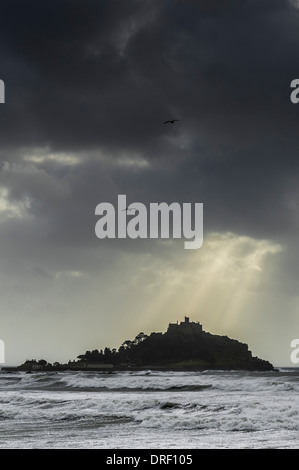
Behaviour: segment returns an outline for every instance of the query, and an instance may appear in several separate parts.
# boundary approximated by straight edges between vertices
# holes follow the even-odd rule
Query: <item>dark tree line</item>
[[[115,365],[133,363],[137,365],[142,364],[161,364],[167,362],[172,362],[190,359],[190,357],[200,357],[205,360],[211,362],[213,361],[213,357],[204,341],[198,341],[198,336],[183,335],[166,333],[162,334],[153,333],[149,336],[141,332],[136,336],[134,340],[125,340],[118,350],[108,348],[98,351],[99,350],[88,351],[83,355],[77,356],[81,361],[94,362],[107,362]]]
[[[159,333],[152,333],[149,337],[142,332],[137,335],[134,340],[127,340],[120,346],[118,350],[107,348],[100,350],[88,351],[83,355],[77,356],[81,361],[110,363],[114,365],[159,366],[165,366],[175,364],[185,364],[191,361],[198,361],[211,367],[230,368],[242,368],[250,370],[269,370],[274,367],[269,363],[260,359],[252,357],[247,345],[236,340],[232,340],[226,336],[213,335],[209,333],[185,328],[172,331],[168,330],[165,334]]]

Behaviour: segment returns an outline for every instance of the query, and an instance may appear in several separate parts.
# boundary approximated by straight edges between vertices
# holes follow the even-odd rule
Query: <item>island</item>
[[[55,363],[51,364],[44,360],[28,360],[23,364],[17,367],[18,370],[29,371],[38,370],[42,371],[57,370],[95,370],[109,372],[113,371],[153,369],[158,370],[175,370],[179,371],[202,370],[210,369],[215,370],[271,371],[275,370],[271,363],[257,357],[253,357],[248,345],[226,336],[215,335],[203,330],[202,325],[198,322],[190,321],[189,317],[185,317],[183,322],[169,323],[166,333],[154,332],[147,336],[142,332],[137,335],[134,340],[127,340],[116,350],[107,347],[103,350],[93,350],[77,356],[77,360],[70,361],[66,364]]]

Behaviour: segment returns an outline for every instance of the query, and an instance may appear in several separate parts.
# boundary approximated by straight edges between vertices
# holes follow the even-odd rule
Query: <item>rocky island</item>
[[[142,332],[137,335],[134,340],[127,340],[117,350],[108,348],[101,350],[86,351],[86,353],[78,356],[76,361],[71,361],[67,364],[54,363],[53,365],[48,363],[44,360],[28,360],[17,369],[22,370],[104,370],[108,371],[115,370],[140,370],[145,369],[168,370],[202,370],[206,369],[225,370],[271,371],[275,368],[270,362],[253,356],[247,345],[229,337],[216,335],[204,331],[200,322],[191,322],[187,316],[184,321],[179,323],[170,323],[165,333],[152,333],[148,336]]]

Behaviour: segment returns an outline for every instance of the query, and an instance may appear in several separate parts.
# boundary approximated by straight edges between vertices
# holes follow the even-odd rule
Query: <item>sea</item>
[[[0,372],[0,449],[7,449],[228,449],[299,449],[299,369],[281,368],[274,372],[216,371],[189,372],[131,371],[106,373],[93,371],[35,372],[29,374],[24,372]]]

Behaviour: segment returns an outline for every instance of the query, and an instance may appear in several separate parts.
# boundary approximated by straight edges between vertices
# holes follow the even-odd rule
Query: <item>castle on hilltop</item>
[[[192,333],[196,333],[203,332],[202,325],[198,322],[190,322],[190,318],[185,316],[185,320],[182,322],[178,323],[178,321],[175,323],[169,323],[168,329],[167,332],[170,333],[177,332]]]

